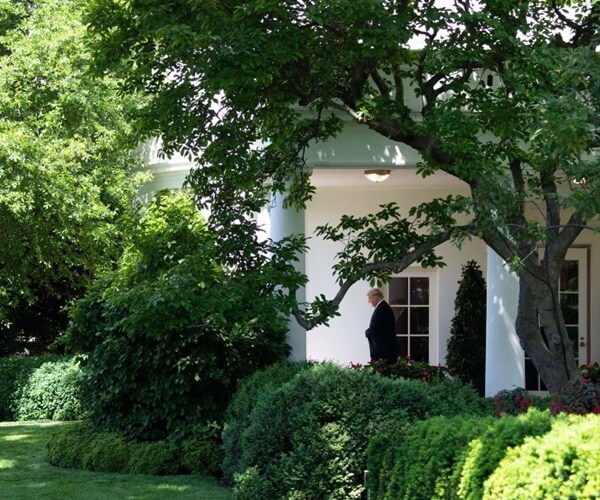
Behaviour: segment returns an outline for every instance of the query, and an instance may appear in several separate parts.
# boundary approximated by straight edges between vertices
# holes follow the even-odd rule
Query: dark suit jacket
[[[398,356],[397,342],[394,328],[395,326],[395,317],[392,309],[386,301],[382,300],[375,308],[370,321],[369,327],[365,332],[369,345],[371,360],[385,359],[390,363],[396,363]]]

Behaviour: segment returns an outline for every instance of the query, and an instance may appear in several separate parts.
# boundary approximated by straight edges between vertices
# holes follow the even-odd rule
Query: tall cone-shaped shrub
[[[448,368],[462,380],[466,382],[471,382],[478,391],[483,395],[485,386],[485,364],[486,300],[486,284],[479,266],[474,260],[469,260],[462,268],[462,274],[455,300],[455,315],[452,321],[451,334],[447,344],[448,351],[446,361]]]

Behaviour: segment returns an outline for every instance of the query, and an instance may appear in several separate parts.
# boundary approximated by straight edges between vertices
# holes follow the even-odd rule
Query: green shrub
[[[454,303],[455,313],[452,322],[450,336],[447,343],[447,351],[446,362],[451,372],[463,381],[472,383],[479,393],[483,397],[485,386],[486,306],[486,283],[479,266],[474,260],[469,260],[462,268],[461,278]]]
[[[469,444],[469,449],[462,469],[458,493],[461,499],[476,500],[482,498],[484,483],[505,456],[508,449],[520,445],[528,436],[539,436],[548,432],[551,428],[553,418],[548,411],[529,410],[527,414],[516,416],[504,416],[496,420],[476,439]]]
[[[366,453],[367,457],[367,470],[369,471],[366,477],[365,486],[369,493],[369,497],[374,499],[383,498],[392,476],[397,453],[401,446],[406,429],[410,424],[406,421],[397,421],[392,423],[389,429],[369,439]]]
[[[267,478],[260,474],[257,466],[251,466],[242,473],[236,475],[236,482],[234,486],[234,495],[237,500],[246,500],[269,499],[283,498],[282,496],[283,492],[275,488],[274,484]]]
[[[210,436],[208,430],[202,435],[198,434],[195,438],[190,438],[178,444],[166,441],[150,442],[139,442],[129,439],[115,432],[106,432],[94,427],[90,422],[78,422],[58,428],[52,435],[47,445],[49,461],[53,465],[61,467],[103,472],[133,473],[158,475],[184,473],[193,473],[204,474],[217,472],[222,458],[222,451],[214,432]]]
[[[240,464],[242,453],[241,435],[251,422],[252,412],[261,394],[269,387],[276,387],[287,382],[301,371],[311,366],[309,362],[286,362],[272,365],[253,374],[241,381],[227,409],[223,434],[224,459],[222,469],[225,480],[232,484],[234,474],[242,470]]]
[[[62,361],[46,362],[32,372],[25,385],[20,388],[16,405],[16,417],[20,420],[72,420],[79,419],[83,416],[80,391],[81,379],[81,371],[78,363],[73,357]]]
[[[170,475],[179,473],[181,468],[180,461],[180,449],[171,443],[165,442],[144,442],[140,443],[129,443],[128,459],[122,470],[116,472],[125,472],[135,474]]]
[[[248,498],[257,491],[269,494],[264,498],[361,498],[364,492],[363,472],[366,467],[366,449],[369,438],[382,433],[408,419],[423,418],[438,411],[438,402],[430,396],[432,386],[419,381],[386,378],[372,372],[351,370],[326,363],[306,368],[286,383],[276,386],[266,386],[258,398],[251,413],[249,424],[241,435],[242,454],[235,479],[236,492],[243,498]],[[459,412],[469,407],[471,401],[456,400],[453,405],[448,400],[442,407],[446,410]],[[471,395],[474,389],[468,388]]]
[[[93,440],[89,440],[88,447],[84,452],[81,458],[81,468],[92,471],[103,472],[123,472],[128,471],[127,467],[129,463],[130,453],[132,447],[123,436],[115,432],[103,432],[94,434]]]
[[[209,230],[188,193],[183,192],[176,195],[161,195],[143,217],[115,273],[98,282],[71,311],[72,322],[68,335],[70,347],[91,351],[86,359],[83,384],[86,408],[93,423],[106,430],[114,430],[140,440],[180,439],[190,435],[197,425],[222,419],[230,397],[239,379],[265,366],[285,358],[289,350],[285,342],[287,319],[279,312],[285,297],[275,291],[275,277],[266,269],[234,276],[217,262],[216,235]]]
[[[585,417],[571,416],[555,421],[550,432],[545,435],[526,440],[521,446],[510,449],[485,484],[483,499],[507,498],[531,500],[553,498],[597,498],[600,491],[600,442],[597,438],[600,434],[600,416],[590,415]]]
[[[493,420],[492,416],[485,418],[469,416],[456,416],[451,418],[437,417],[414,423],[406,429],[402,441],[397,449],[393,471],[383,498],[390,499],[410,498],[412,500],[439,498],[448,498],[456,488],[456,477],[453,473],[454,468],[461,463],[470,441],[484,430]]]
[[[78,392],[79,377],[75,362],[71,356],[47,355],[39,356],[23,356],[4,358],[0,358],[0,421],[13,421],[19,419],[65,419],[78,418],[81,414]]]
[[[430,399],[434,402],[432,408],[427,411],[427,415],[434,416],[450,416],[468,414],[485,416],[491,415],[490,402],[486,399],[479,396],[475,388],[470,384],[466,384],[457,379],[453,380],[447,379],[441,382],[429,385],[427,392]]]
[[[193,430],[192,436],[183,441],[180,447],[180,453],[181,465],[185,471],[194,474],[200,474],[219,475],[221,471],[221,465],[223,461],[224,455],[221,439],[221,426],[214,422]]]
[[[66,468],[83,469],[83,456],[89,448],[97,432],[88,422],[78,422],[71,424],[62,426],[53,432],[47,446],[49,462],[55,466]]]

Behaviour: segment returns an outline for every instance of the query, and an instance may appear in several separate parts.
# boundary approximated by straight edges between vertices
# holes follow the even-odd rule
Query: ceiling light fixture
[[[369,181],[379,183],[377,182],[382,182],[389,178],[391,171],[387,169],[371,169],[369,170],[365,170],[364,173],[365,176]]]

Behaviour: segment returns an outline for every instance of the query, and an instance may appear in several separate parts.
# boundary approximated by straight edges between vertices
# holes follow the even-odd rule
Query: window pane
[[[405,357],[409,356],[408,347],[408,337],[397,337],[398,347],[398,352],[401,357]]]
[[[578,269],[579,271],[578,261],[565,261],[562,266],[560,278],[560,291],[578,291]]]
[[[411,344],[410,355],[411,359],[416,361],[429,362],[429,337],[411,337],[410,340]]]
[[[411,278],[410,283],[410,305],[429,305],[429,278],[424,277],[422,278]]]
[[[535,391],[539,390],[538,372],[530,359],[525,359],[525,389],[528,390],[535,390]]]
[[[567,294],[562,294],[560,298],[562,312],[566,324],[571,325],[578,325],[578,294],[574,293],[569,293]]]
[[[578,334],[579,328],[576,326],[567,326],[566,329],[569,339],[576,345],[578,341]]]
[[[568,326],[566,328],[568,336],[571,342],[577,366],[579,364],[579,328],[576,326]]]
[[[410,335],[429,335],[429,308],[410,308]]]
[[[395,322],[395,331],[396,335],[408,335],[408,319],[409,315],[407,307],[398,307],[392,306],[393,311],[396,319]]]
[[[390,298],[389,303],[392,305],[404,305],[408,304],[408,278],[393,278],[389,285],[389,296]]]

